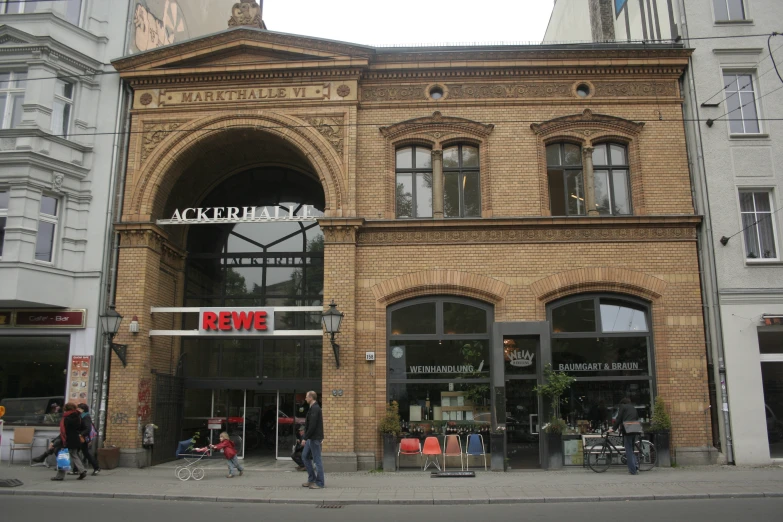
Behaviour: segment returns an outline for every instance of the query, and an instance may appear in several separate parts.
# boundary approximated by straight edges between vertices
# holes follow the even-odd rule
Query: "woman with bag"
[[[629,398],[625,397],[620,402],[618,413],[613,423],[611,432],[620,429],[620,433],[623,437],[626,454],[626,458],[629,474],[634,475],[638,475],[638,463],[634,451],[634,443],[637,436],[641,434],[641,424],[636,409]]]
[[[85,403],[81,403],[77,405],[82,422],[82,426],[80,435],[81,445],[81,452],[84,457],[93,468],[92,476],[99,475],[100,469],[97,460],[90,451],[90,444],[95,437],[96,433],[89,411],[89,406]]]
[[[76,404],[72,402],[68,402],[65,406],[63,415],[60,424],[60,437],[63,443],[63,448],[58,455],[58,468],[56,476],[50,479],[54,481],[60,481],[64,480],[67,469],[62,469],[61,463],[64,459],[64,452],[69,453],[70,464],[70,468],[75,471],[80,471],[78,478],[80,481],[86,477],[87,472],[78,454],[81,447],[80,433],[82,428],[82,422],[79,410]]]

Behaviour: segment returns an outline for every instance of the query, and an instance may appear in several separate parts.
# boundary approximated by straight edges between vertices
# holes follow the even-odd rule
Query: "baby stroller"
[[[212,457],[212,452],[208,447],[189,450],[192,444],[192,440],[188,439],[183,441],[179,442],[176,453],[177,459],[183,459],[184,463],[179,464],[175,469],[175,474],[181,481],[185,481],[191,478],[198,481],[203,479],[205,475],[205,471],[200,462],[206,457]]]

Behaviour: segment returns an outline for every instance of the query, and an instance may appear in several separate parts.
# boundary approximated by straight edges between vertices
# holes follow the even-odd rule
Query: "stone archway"
[[[142,174],[135,178],[135,184],[126,192],[123,216],[123,222],[146,222],[161,217],[161,213],[172,188],[188,166],[200,158],[202,144],[212,141],[223,132],[246,131],[269,135],[284,141],[300,152],[307,160],[322,184],[326,199],[325,214],[330,217],[339,217],[351,215],[353,206],[347,199],[348,192],[343,168],[342,145],[329,140],[319,131],[321,127],[298,117],[271,111],[235,112],[214,114],[176,126],[165,132],[166,136],[151,150],[146,149],[136,171]]]

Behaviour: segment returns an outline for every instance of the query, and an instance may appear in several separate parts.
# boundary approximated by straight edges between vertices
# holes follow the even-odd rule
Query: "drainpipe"
[[[719,300],[714,240],[712,230],[711,211],[703,148],[703,139],[700,124],[698,99],[693,76],[694,70],[692,57],[689,57],[689,66],[686,74],[689,93],[688,97],[695,121],[691,122],[693,131],[696,160],[691,168],[692,193],[697,213],[702,213],[704,217],[703,227],[698,241],[699,263],[702,268],[701,287],[704,303],[705,338],[708,360],[712,360],[713,364],[717,363],[720,388],[720,406],[724,425],[725,447],[726,458],[729,464],[734,464],[733,445],[729,407],[724,345],[722,335],[722,322]],[[678,0],[678,6],[682,19],[681,27],[684,41],[688,40],[687,16],[683,0]]]
[[[99,310],[106,311],[110,305],[114,305],[118,242],[120,235],[112,233],[115,217],[121,215],[122,209],[127,152],[130,120],[127,109],[130,99],[130,91],[121,79],[118,91],[118,105],[111,163],[113,171],[110,181],[109,200],[107,207],[106,225],[100,287],[107,290],[100,293]],[[98,405],[99,409],[96,448],[101,448],[105,439],[105,430],[107,415],[107,403],[109,380],[109,370],[111,359],[110,340],[101,329],[101,325],[99,320],[96,353],[96,376],[93,394],[93,406]]]

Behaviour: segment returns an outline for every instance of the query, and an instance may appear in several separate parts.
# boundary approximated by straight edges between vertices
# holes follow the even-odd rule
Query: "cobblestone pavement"
[[[334,504],[464,504],[550,502],[593,502],[597,501],[696,499],[737,497],[783,497],[783,466],[752,468],[721,466],[657,469],[632,477],[620,468],[597,474],[581,468],[558,471],[534,471],[501,473],[478,471],[475,478],[431,478],[430,472],[406,471],[395,473],[366,472],[346,473],[327,473],[325,490],[303,490],[301,485],[306,479],[306,473],[293,471],[265,471],[247,470],[241,478],[225,479],[226,467],[209,467],[203,480],[178,481],[173,467],[161,466],[142,469],[120,468],[104,471],[98,476],[79,481],[72,475],[62,482],[50,481],[54,471],[38,466],[8,465],[4,462],[0,469],[0,479],[19,479],[25,484],[14,488],[0,487],[0,495],[32,495],[127,498],[167,500],[236,501],[252,502]]]

